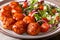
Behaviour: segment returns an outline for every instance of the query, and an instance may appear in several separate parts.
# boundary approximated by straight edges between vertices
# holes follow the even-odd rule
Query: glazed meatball
[[[22,33],[26,32],[26,23],[23,21],[17,21],[13,26],[13,28],[12,28],[15,33],[20,34],[24,34]]]
[[[0,20],[2,21],[7,18],[11,18],[12,16],[10,12],[6,11],[2,11],[1,13],[0,11]]]
[[[4,17],[0,16],[0,20],[2,21],[7,17]]]
[[[35,22],[34,18],[32,18],[29,16],[25,16],[23,20],[24,22],[28,24],[34,22]]]
[[[3,21],[3,23],[8,25],[9,23],[9,25],[15,23],[15,20],[11,18],[5,18]]]
[[[18,2],[13,2],[13,1],[8,5],[12,8],[13,8],[20,5],[19,4]]]
[[[2,11],[4,12],[0,12],[0,16],[5,17],[11,17],[11,12],[7,11]]]
[[[12,26],[14,25],[5,25],[7,24],[3,25],[4,30],[5,29],[12,30]]]
[[[3,22],[2,20],[3,26],[3,28],[11,30],[12,28],[12,26],[15,22],[16,21],[11,18],[4,18]]]
[[[13,18],[13,19],[18,20],[22,20],[24,17],[25,16],[21,13],[14,13]]]
[[[31,35],[35,35],[39,34],[40,30],[39,25],[38,23],[31,23],[28,25],[27,32],[27,33]]]
[[[5,6],[1,9],[0,14],[0,16],[3,17],[11,17],[11,7],[7,6]]]
[[[13,13],[17,12],[22,13],[22,8],[19,6],[17,6],[12,9],[12,13]]]
[[[9,6],[3,6],[2,10],[9,11],[11,11],[12,8]]]

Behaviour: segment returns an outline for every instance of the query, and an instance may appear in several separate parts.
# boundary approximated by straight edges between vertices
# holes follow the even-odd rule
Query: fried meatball
[[[15,20],[11,18],[5,18],[3,21],[4,24],[10,24],[8,25],[15,23]]]
[[[3,28],[11,30],[12,28],[12,26],[15,22],[16,21],[11,18],[5,18],[2,22],[3,24]]]
[[[27,33],[31,35],[35,35],[39,34],[40,30],[39,25],[38,23],[31,23],[28,25],[27,32]]]
[[[22,13],[22,8],[19,6],[17,6],[12,9],[12,13],[13,13],[17,12]]]
[[[12,30],[12,26],[14,25],[3,25],[4,30],[5,29]]]
[[[13,26],[13,28],[12,28],[15,33],[20,34],[24,34],[22,33],[26,32],[26,23],[23,21],[17,21]]]
[[[12,1],[9,5],[12,9],[13,8],[20,5],[18,4],[20,3]]]
[[[12,8],[9,6],[3,6],[3,8],[2,9],[6,11],[10,11],[10,13]]]
[[[0,20],[2,21],[7,17],[4,17],[0,16]]]
[[[11,7],[7,6],[5,6],[1,9],[0,14],[0,16],[3,17],[11,17]]]
[[[22,20],[24,17],[25,16],[21,13],[14,13],[13,18],[13,19],[18,20]]]
[[[32,18],[29,16],[25,16],[23,20],[24,22],[28,24],[34,22],[35,22],[34,18]]]
[[[5,17],[11,17],[11,12],[7,11],[2,11],[4,12],[0,12],[0,16]]]

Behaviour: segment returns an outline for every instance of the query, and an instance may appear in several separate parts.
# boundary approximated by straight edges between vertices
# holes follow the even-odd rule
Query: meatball
[[[13,13],[17,12],[22,13],[22,8],[19,6],[17,6],[12,9],[12,13]]]
[[[0,14],[0,16],[3,17],[11,17],[11,7],[7,6],[5,6],[1,9]]]
[[[24,17],[25,16],[21,13],[14,13],[13,15],[13,19],[18,20],[22,20]]]
[[[3,10],[7,11],[11,11],[12,8],[9,6],[3,6]]]
[[[3,23],[3,28],[11,30],[12,28],[12,26],[15,22],[16,21],[11,18],[6,18],[2,21]]]
[[[11,18],[5,18],[3,21],[3,23],[8,25],[16,23],[15,22],[15,20]]]
[[[22,21],[17,21],[13,26],[13,28],[12,28],[15,33],[20,34],[24,34],[22,33],[26,32],[26,23],[25,22],[21,20]]]
[[[14,25],[5,25],[7,24],[3,25],[3,28],[10,30],[12,30],[12,26]]]
[[[27,33],[31,35],[35,35],[39,34],[40,30],[39,24],[37,23],[31,23],[28,25],[27,32]]]
[[[35,22],[34,18],[32,18],[29,16],[25,16],[23,20],[24,22],[28,24],[34,22]]]
[[[0,16],[0,20],[2,21],[7,17],[4,17]]]
[[[18,2],[13,2],[13,1],[8,5],[12,8],[13,8],[20,5],[19,4]]]
[[[0,16],[5,17],[11,17],[11,12],[7,11],[2,11],[1,13],[0,11]]]

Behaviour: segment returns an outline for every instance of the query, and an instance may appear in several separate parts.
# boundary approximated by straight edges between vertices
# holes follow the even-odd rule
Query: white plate
[[[20,35],[19,35],[12,31],[4,29],[3,27],[2,29],[2,22],[0,20],[0,27],[1,25],[0,30],[2,33],[11,37],[18,38],[22,38],[26,39],[33,38],[41,38],[50,36],[55,34],[59,32],[60,32],[60,27],[59,26],[54,30],[50,32],[42,33],[38,34],[40,35],[32,36],[26,34]],[[60,7],[50,2],[46,1],[45,2],[45,3],[50,4],[54,6],[59,8]],[[2,5],[1,4],[0,8],[3,6],[8,5],[10,2],[7,3]],[[20,3],[21,3],[21,2],[20,1]]]

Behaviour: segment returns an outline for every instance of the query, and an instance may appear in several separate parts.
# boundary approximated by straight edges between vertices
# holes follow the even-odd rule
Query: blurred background
[[[0,34],[0,40],[20,40],[22,39],[17,39],[9,37],[1,33]],[[43,40],[50,40],[48,39],[53,40],[60,40],[60,33],[58,33],[58,34],[50,38],[46,39],[40,39]],[[60,6],[60,0],[47,0],[45,1],[49,1],[56,4],[56,5]],[[13,1],[15,1],[13,0],[0,0],[0,6],[8,2]],[[25,0],[14,0],[16,1],[23,1]],[[41,40],[39,39],[34,39],[37,40]]]

